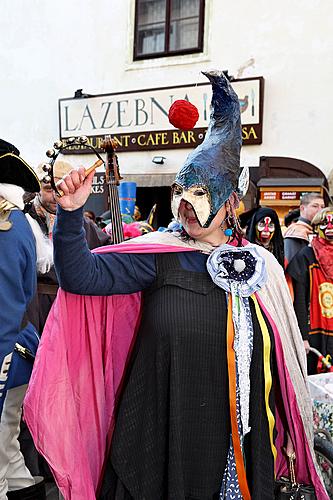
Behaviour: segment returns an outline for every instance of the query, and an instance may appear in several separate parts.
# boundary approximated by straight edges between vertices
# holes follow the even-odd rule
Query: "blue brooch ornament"
[[[233,247],[225,243],[212,252],[207,261],[207,269],[212,279],[216,284],[227,292],[233,291],[239,296],[244,297],[248,297],[260,289],[267,282],[267,273],[264,260],[257,250],[256,246],[250,244],[243,247]]]

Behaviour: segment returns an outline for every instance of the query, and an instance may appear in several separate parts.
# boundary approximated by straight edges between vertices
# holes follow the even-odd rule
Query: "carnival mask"
[[[268,244],[271,240],[274,234],[275,230],[275,225],[271,218],[267,216],[262,219],[257,223],[256,228],[256,235],[258,240],[262,243]]]
[[[219,210],[230,196],[233,191],[237,191],[240,172],[240,152],[242,140],[241,133],[240,111],[238,98],[227,79],[222,72],[213,71],[208,73],[203,73],[211,82],[213,91],[209,126],[203,142],[190,153],[183,166],[178,173],[172,188],[172,198],[171,207],[175,219],[179,221],[179,207],[182,199],[192,205],[201,227],[208,227]]]
[[[178,217],[178,213],[180,204],[182,200],[183,200],[191,204],[198,220],[201,226],[203,227],[208,219],[211,211],[211,203],[209,191],[206,187],[198,186],[193,186],[188,189],[184,189],[181,185],[175,183],[172,187],[172,209],[173,215]]]
[[[319,225],[318,223],[318,234],[320,238],[323,238],[329,241],[333,241],[333,212],[327,212],[325,218]]]

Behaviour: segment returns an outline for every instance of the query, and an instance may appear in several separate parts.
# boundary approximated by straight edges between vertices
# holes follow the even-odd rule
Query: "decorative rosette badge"
[[[214,283],[227,292],[233,292],[242,297],[249,297],[264,286],[267,280],[267,273],[264,260],[254,245],[249,244],[244,247],[233,247],[227,244],[223,244],[211,253],[207,261],[207,269]]]

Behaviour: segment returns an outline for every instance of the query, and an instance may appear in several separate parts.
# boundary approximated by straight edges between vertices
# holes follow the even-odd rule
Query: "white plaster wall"
[[[177,58],[148,60],[132,64],[134,0],[1,0],[0,56],[0,137],[11,141],[20,148],[23,156],[34,165],[45,158],[44,153],[58,137],[58,98],[72,96],[76,89],[83,88],[84,92],[96,94],[174,85],[204,81],[199,70],[210,68],[228,69],[234,77],[264,76],[265,82],[263,145],[258,146],[245,146],[242,152],[242,164],[258,165],[260,155],[292,156],[315,163],[327,176],[333,166],[332,161],[333,55],[332,0],[282,0],[273,3],[266,0],[244,1],[206,0],[207,6],[205,49],[203,54]],[[156,166],[150,161],[157,152],[120,153],[120,162],[123,172],[175,172],[188,153],[188,149],[161,152],[167,159],[164,166]],[[73,163],[88,162],[88,157],[76,158]]]

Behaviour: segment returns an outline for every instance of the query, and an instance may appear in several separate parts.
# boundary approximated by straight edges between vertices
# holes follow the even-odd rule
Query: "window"
[[[136,0],[135,27],[134,60],[199,52],[203,50],[204,1],[204,0]]]

